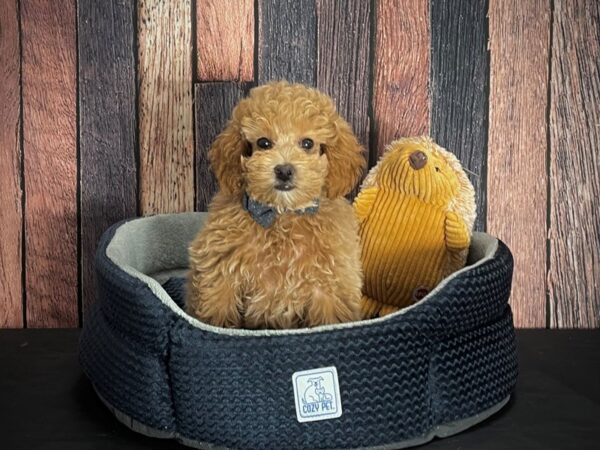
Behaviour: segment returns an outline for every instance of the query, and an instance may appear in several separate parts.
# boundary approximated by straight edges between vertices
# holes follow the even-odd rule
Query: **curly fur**
[[[219,183],[219,191],[210,205],[207,224],[190,246],[187,311],[201,320],[217,326],[259,328],[292,328],[358,320],[362,281],[357,225],[352,208],[343,196],[352,190],[363,170],[365,162],[362,149],[348,124],[338,114],[331,99],[318,91],[301,85],[277,82],[255,88],[236,107],[226,128],[215,140],[209,151],[210,160]],[[244,192],[259,202],[272,206],[280,212],[272,227],[262,228],[242,207],[241,200]],[[277,190],[274,169],[278,164],[293,164],[295,171],[292,191]],[[316,215],[302,215],[292,212],[312,205],[319,198],[320,208]],[[273,142],[273,148],[265,150],[256,145],[263,136]],[[301,147],[301,141],[306,138],[314,140],[314,148],[307,150]]]
[[[361,186],[361,191],[374,187],[382,186],[418,197],[425,203],[438,203],[443,206],[446,211],[457,214],[464,222],[470,234],[476,218],[476,208],[474,188],[463,169],[461,163],[453,153],[438,145],[428,136],[401,138],[389,144],[378,164],[371,169],[365,178]],[[442,176],[435,176],[433,171],[436,164],[430,164],[418,171],[410,170],[408,160],[409,156],[416,148],[425,151],[433,161],[440,161],[439,167]],[[455,253],[450,253],[443,271],[443,276],[447,276],[457,270],[457,266],[463,266],[468,254],[468,248]],[[382,167],[387,167],[387,174]],[[397,180],[403,180],[400,185]]]

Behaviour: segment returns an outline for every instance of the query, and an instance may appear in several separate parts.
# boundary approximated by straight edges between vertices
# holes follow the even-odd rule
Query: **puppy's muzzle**
[[[277,165],[274,169],[275,175],[277,179],[282,182],[289,182],[293,178],[295,171],[294,166],[290,164],[283,164],[281,165]]]

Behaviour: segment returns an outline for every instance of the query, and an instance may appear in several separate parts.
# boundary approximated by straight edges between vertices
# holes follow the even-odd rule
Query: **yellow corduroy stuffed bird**
[[[360,235],[362,246],[362,261],[365,278],[362,311],[365,318],[385,315],[411,304],[425,296],[446,276],[464,266],[466,260],[476,213],[474,190],[457,158],[451,153],[435,144],[429,137],[402,138],[391,143],[377,165],[369,172],[354,203],[354,208],[360,224]]]

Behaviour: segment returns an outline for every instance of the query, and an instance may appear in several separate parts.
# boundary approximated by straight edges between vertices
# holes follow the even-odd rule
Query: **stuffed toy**
[[[385,315],[407,306],[423,298],[445,277],[465,265],[476,213],[474,190],[458,160],[453,154],[437,145],[428,137],[402,138],[390,144],[378,164],[370,170],[354,203],[355,212],[358,218],[362,250],[361,256],[365,280],[361,307],[363,317],[368,318]]]

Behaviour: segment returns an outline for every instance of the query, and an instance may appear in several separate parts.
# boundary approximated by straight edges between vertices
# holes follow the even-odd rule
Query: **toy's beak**
[[[426,164],[427,162],[427,156],[424,152],[420,151],[416,151],[412,153],[411,153],[409,157],[409,162],[412,168],[416,170],[422,169]]]

